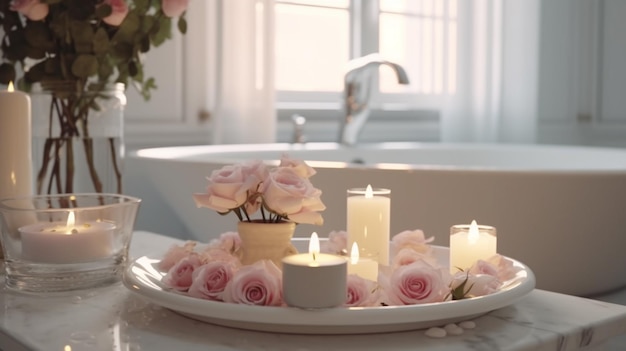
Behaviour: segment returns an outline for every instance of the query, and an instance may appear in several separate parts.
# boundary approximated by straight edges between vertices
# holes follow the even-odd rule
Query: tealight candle
[[[366,279],[377,281],[378,277],[378,261],[374,259],[368,257],[364,257],[361,254],[357,243],[356,242],[352,245],[348,268],[348,274],[354,274]]]
[[[389,265],[390,219],[390,190],[386,189],[373,189],[369,184],[366,189],[349,189],[347,201],[347,222],[348,244],[350,246],[356,241],[360,248],[364,251],[376,254],[379,263],[383,265]]]
[[[286,303],[290,306],[304,308],[327,308],[339,306],[345,303],[347,295],[347,264],[344,258],[328,254],[319,253],[319,240],[316,233],[313,233],[309,243],[309,253],[293,255],[283,258],[282,262],[283,270],[283,296]]]
[[[21,236],[22,250],[22,258],[33,262],[48,263],[76,263],[96,260],[111,256],[113,249],[113,240],[115,225],[107,222],[91,221],[76,224],[74,211],[70,211],[66,222],[41,222],[24,226],[18,229]]]
[[[497,253],[497,243],[496,230],[493,226],[477,225],[476,221],[472,221],[471,225],[455,225],[451,227],[450,244],[450,272],[455,273],[461,270],[465,271],[478,261],[488,259]]]

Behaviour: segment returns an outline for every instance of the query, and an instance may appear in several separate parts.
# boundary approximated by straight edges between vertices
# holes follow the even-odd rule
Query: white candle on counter
[[[372,258],[364,257],[360,253],[360,251],[357,243],[355,241],[352,246],[351,251],[348,268],[348,274],[354,274],[368,280],[377,281],[378,277],[378,261]]]
[[[319,240],[316,233],[312,233],[308,253],[293,255],[283,258],[282,262],[283,270],[283,296],[285,301],[289,306],[303,308],[327,308],[339,306],[346,302],[347,294],[347,264],[344,258],[333,255],[320,253]]]
[[[109,257],[113,252],[113,240],[115,225],[107,222],[91,221],[80,223],[75,222],[75,212],[70,211],[66,222],[41,222],[24,226],[19,228],[22,246],[22,258],[33,262],[46,263],[75,263],[91,261]]]
[[[28,95],[19,91],[14,91],[12,81],[6,91],[0,91],[0,198],[32,195],[32,183],[31,128],[31,103]]]
[[[460,270],[464,271],[468,269],[479,260],[484,260],[489,258],[497,253],[497,244],[496,229],[491,226],[477,225],[475,220],[469,225],[456,225],[451,227],[450,244],[450,272],[454,273]]]
[[[378,263],[385,265],[389,264],[390,219],[390,190],[386,189],[373,189],[369,184],[366,189],[352,189],[348,190],[347,206],[347,222],[348,244],[350,246],[356,241],[362,250],[374,254],[378,257]]]

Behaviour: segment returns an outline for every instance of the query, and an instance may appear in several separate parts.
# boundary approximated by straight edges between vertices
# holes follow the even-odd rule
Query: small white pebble
[[[451,335],[459,335],[463,334],[464,330],[460,327],[455,324],[447,324],[444,328],[447,333]]]
[[[425,333],[425,335],[434,338],[442,338],[446,337],[447,333],[445,329],[437,327],[431,327],[433,328],[429,328]]]
[[[473,329],[476,327],[476,323],[472,321],[464,321],[459,323],[459,326],[464,329]]]

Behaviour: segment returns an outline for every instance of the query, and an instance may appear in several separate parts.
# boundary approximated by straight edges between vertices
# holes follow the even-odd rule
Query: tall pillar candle
[[[32,195],[31,118],[31,105],[29,96],[23,92],[15,91],[10,83],[7,91],[0,91],[0,198]]]
[[[29,96],[23,92],[15,91],[11,82],[8,89],[0,92],[0,198],[24,196],[32,195],[32,178],[31,133],[31,105]],[[2,245],[0,241],[0,260],[3,256]]]
[[[497,245],[496,228],[491,226],[477,225],[476,221],[472,221],[471,225],[455,225],[451,227],[450,234],[450,272],[455,273],[461,270],[466,271],[479,260],[486,260],[493,256],[497,253]]]
[[[357,242],[361,251],[369,252],[378,257],[378,263],[385,265],[389,265],[390,219],[390,189],[373,189],[369,184],[366,189],[360,188],[348,190],[347,207],[347,221],[348,247],[352,247],[353,243]]]

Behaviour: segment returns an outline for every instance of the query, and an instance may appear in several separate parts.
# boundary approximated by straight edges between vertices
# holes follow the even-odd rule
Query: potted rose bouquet
[[[278,167],[269,167],[260,160],[225,166],[212,172],[209,177],[206,192],[192,195],[197,206],[212,209],[223,215],[234,213],[239,220],[238,231],[242,241],[240,256],[242,263],[247,264],[266,258],[272,259],[279,267],[281,258],[297,252],[290,242],[297,223],[320,225],[324,223],[320,212],[326,208],[321,199],[321,191],[313,186],[309,178],[315,174],[315,170],[302,161],[283,156]]]

